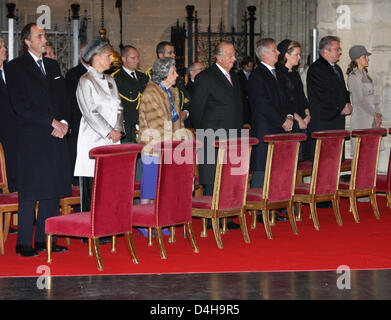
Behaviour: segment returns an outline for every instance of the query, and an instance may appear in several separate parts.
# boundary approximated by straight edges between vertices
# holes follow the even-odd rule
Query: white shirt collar
[[[136,78],[137,78],[136,71],[137,70],[131,70],[127,68],[126,69],[123,65],[122,67],[126,73],[130,76],[132,76],[131,73],[134,72]]]
[[[42,65],[45,72],[46,74],[46,69],[44,64],[43,61],[43,56],[39,57],[38,57],[35,55],[29,50],[28,51],[29,53],[32,57],[38,66],[39,66],[37,61],[40,60],[42,60]]]
[[[273,66],[271,66],[262,61],[261,62],[264,66],[268,68],[269,71],[271,71],[276,68]]]
[[[224,75],[226,75],[228,73],[229,75],[229,70],[228,72],[216,62],[216,64],[220,70],[221,70]]]

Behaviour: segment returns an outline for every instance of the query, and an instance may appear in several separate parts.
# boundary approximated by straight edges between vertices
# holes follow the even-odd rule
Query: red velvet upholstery
[[[377,219],[380,219],[380,215],[377,204],[375,195],[376,191],[376,178],[377,164],[381,139],[387,132],[387,130],[383,128],[371,128],[373,129],[352,130],[352,136],[356,136],[356,146],[353,159],[351,179],[350,178],[349,188],[347,188],[347,183],[340,183],[338,191],[338,196],[343,197],[349,197],[350,207],[356,222],[360,223],[356,202],[356,198],[362,196],[369,196],[371,205],[374,213]]]
[[[262,211],[265,230],[268,238],[272,240],[272,235],[269,222],[269,211],[274,209],[287,208],[290,222],[293,232],[297,235],[297,229],[294,216],[293,215],[292,204],[298,158],[299,146],[300,142],[307,139],[306,134],[275,134],[264,136],[263,140],[268,143],[268,151],[266,165],[264,184],[262,189],[250,189],[247,194],[246,201],[246,209],[251,210],[252,216],[252,228],[256,228],[256,217],[257,211]]]
[[[193,183],[196,149],[202,147],[202,142],[195,140],[181,140],[179,141],[165,141],[154,144],[154,149],[160,151],[156,192],[154,204],[142,205],[134,205],[134,212],[133,225],[138,226],[156,228],[158,231],[162,227],[184,224],[191,229],[190,233],[192,234],[192,205]],[[159,234],[158,233],[157,239],[162,258],[166,258],[165,254],[165,250]],[[199,252],[193,237],[191,240],[195,248],[195,252]]]
[[[16,204],[17,206],[18,202],[18,194],[19,193],[15,192],[14,193],[0,194],[0,205],[5,205]]]
[[[99,237],[125,233],[132,230],[132,213],[134,184],[135,166],[137,157],[137,153],[141,151],[142,146],[137,144],[124,144],[122,145],[105,146],[95,148],[90,151],[90,156],[95,158],[95,173],[91,204],[91,212],[76,213],[71,215],[66,215],[49,218],[46,220],[45,233],[84,237]]]
[[[337,191],[343,146],[345,139],[350,136],[350,132],[343,130],[329,130],[327,131],[320,131],[312,133],[312,138],[316,139],[316,147],[313,168],[310,169],[312,174],[311,183],[296,183],[294,201],[297,205],[298,211],[297,220],[301,221],[301,207],[302,203],[306,203],[310,204],[311,215],[315,229],[319,230],[319,224],[317,215],[315,202],[331,201],[333,205],[333,210],[337,220],[338,225],[342,225],[342,222],[337,204]],[[313,163],[307,162],[302,168],[308,169]]]

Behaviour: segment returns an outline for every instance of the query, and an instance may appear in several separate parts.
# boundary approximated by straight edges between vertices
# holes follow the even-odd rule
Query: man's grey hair
[[[272,38],[263,38],[259,40],[258,40],[256,44],[256,55],[259,60],[262,61],[262,56],[265,51],[269,50],[269,46],[274,43],[276,43],[276,41]]]
[[[330,50],[331,46],[331,42],[335,42],[333,41],[340,43],[340,38],[336,36],[333,36],[329,35],[322,38],[319,43],[319,52],[322,56],[325,49],[326,50]]]
[[[159,84],[168,77],[169,71],[172,66],[175,66],[175,61],[173,58],[167,57],[162,57],[164,58],[157,59],[154,63],[152,69],[152,75],[151,80],[157,84]]]

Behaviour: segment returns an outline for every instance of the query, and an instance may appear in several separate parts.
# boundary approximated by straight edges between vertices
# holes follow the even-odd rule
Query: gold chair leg
[[[310,207],[311,216],[313,221],[314,227],[317,230],[321,229],[320,228],[317,213],[316,206],[316,202],[311,202],[309,203]]]
[[[4,239],[3,222],[3,212],[1,212],[0,217],[0,254],[3,255],[4,255]]]
[[[152,227],[149,227],[148,230],[148,246],[152,246],[153,245],[152,242]]]
[[[262,212],[263,222],[266,233],[268,239],[272,239],[272,234],[269,222],[269,211],[267,210],[262,210]]]
[[[170,229],[170,236],[168,240],[169,243],[174,243],[176,242],[175,231],[175,226],[171,226]]]
[[[52,261],[52,233],[51,235],[50,233],[46,235],[46,239],[47,253],[47,263],[51,263]]]
[[[207,232],[207,218],[201,218],[202,224],[202,231],[200,237],[204,238],[207,237],[208,237]]]
[[[342,226],[343,225],[340,213],[339,205],[339,201],[336,199],[332,199],[334,200],[331,200],[334,213],[338,226]]]
[[[7,212],[6,214],[5,212],[5,216],[4,223],[5,221],[4,228],[4,244],[6,243],[8,236],[10,227],[11,217],[11,212]]]
[[[356,197],[354,196],[349,196],[350,207],[353,214],[354,218],[356,222],[356,223],[360,223],[359,215],[358,213],[356,201]]]
[[[288,211],[288,215],[291,227],[294,234],[296,235],[298,234],[298,230],[297,228],[295,216],[294,217],[292,205],[290,206],[288,206],[287,211]]]
[[[92,239],[93,241],[94,252],[98,268],[99,271],[104,271],[100,252],[99,242],[99,238],[97,237],[95,237]]]
[[[88,255],[91,256],[93,255],[92,248],[92,239],[90,238],[88,238]]]
[[[137,255],[135,249],[133,241],[132,232],[127,232],[126,234],[125,232],[125,237],[128,250],[129,254],[133,257],[132,258],[134,264],[138,264],[139,263]]]
[[[112,247],[111,252],[116,252],[116,236],[114,235],[112,235]]]
[[[256,229],[257,215],[257,210],[254,210],[250,212],[251,216],[251,229]]]
[[[276,210],[272,210],[271,213],[270,217],[271,221],[271,225],[274,226],[275,226],[275,220]]]
[[[63,208],[62,208],[64,216],[66,214],[70,214],[71,212],[71,207],[66,205],[65,204]],[[65,239],[66,245],[70,245],[70,239],[69,237],[65,237]]]
[[[370,194],[370,200],[373,211],[377,219],[380,219],[380,215],[377,204],[376,195],[374,192]]]
[[[164,246],[162,234],[161,227],[155,227],[155,235],[157,243],[160,253],[162,259],[166,259],[167,258],[165,248]]]
[[[223,246],[221,238],[219,223],[219,219],[215,217],[212,217],[212,227],[213,231],[216,241],[218,248],[223,248]]]
[[[242,212],[239,216],[239,222],[241,230],[245,243],[250,243],[250,240],[247,227],[246,220],[246,216],[244,211],[242,211]]]
[[[387,205],[391,210],[391,192],[389,191],[387,191],[386,194]]]
[[[199,253],[199,251],[195,238],[192,225],[192,222],[189,222],[185,224],[185,229],[187,229],[187,234],[189,235],[189,239],[193,248],[195,253]]]
[[[296,202],[297,210],[297,214],[296,221],[302,221],[302,203],[300,202]]]
[[[225,218],[222,218],[222,227],[221,234],[226,234],[228,230],[227,227],[227,217],[223,217]]]

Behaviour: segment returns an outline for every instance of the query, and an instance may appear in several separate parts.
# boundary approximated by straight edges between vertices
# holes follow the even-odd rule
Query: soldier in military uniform
[[[129,142],[136,143],[136,124],[138,124],[138,108],[142,94],[150,78],[136,68],[139,66],[139,53],[135,47],[128,45],[121,48],[121,58],[123,66],[115,72],[112,75],[116,82],[120,94],[122,105],[124,109],[124,113],[125,131],[126,135],[122,140],[122,142]]]
[[[175,88],[177,88],[179,95],[179,105],[182,111],[182,122],[189,116],[189,111],[190,95],[185,88],[185,83],[184,79],[179,75],[176,81]],[[174,47],[172,43],[167,41],[162,41],[157,45],[156,50],[157,58],[159,59],[165,57],[169,57],[175,59],[175,51]],[[145,71],[150,80],[152,76],[152,67]]]

